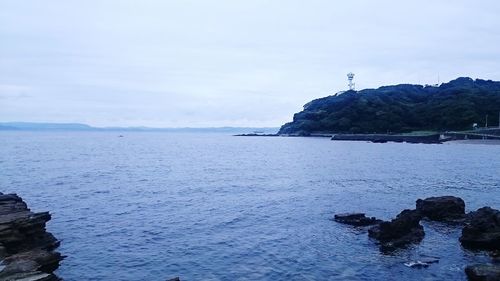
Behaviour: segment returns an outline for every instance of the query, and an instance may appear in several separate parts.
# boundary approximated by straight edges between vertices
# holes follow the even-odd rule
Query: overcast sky
[[[40,1],[0,0],[0,121],[79,122],[99,126],[201,127],[206,126],[278,126],[287,121],[310,100],[332,94],[347,87],[346,73],[354,71],[357,90],[399,83],[437,83],[438,75],[443,82],[462,76],[500,80],[500,1],[430,1],[372,1],[315,1],[229,0],[225,1],[151,0],[130,1],[118,0],[52,0]]]

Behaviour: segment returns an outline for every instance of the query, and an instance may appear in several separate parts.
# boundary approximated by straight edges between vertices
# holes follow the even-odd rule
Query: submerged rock
[[[465,272],[467,276],[470,281],[496,281],[500,280],[500,264],[475,264],[477,265],[472,265],[468,266],[465,268]]]
[[[383,221],[377,219],[374,217],[366,217],[364,213],[345,213],[343,214],[336,214],[333,219],[337,222],[350,225],[357,226],[365,226],[377,224]]]
[[[54,251],[59,245],[59,241],[50,233],[45,231],[45,223],[51,219],[49,212],[34,213],[29,210],[26,204],[20,197],[15,194],[5,194],[0,193],[0,256],[3,260],[3,267],[0,272],[0,280],[59,280],[56,276],[51,273],[58,268],[60,262],[63,258],[60,253]]]
[[[424,199],[418,199],[416,202],[416,209],[424,216],[431,220],[440,221],[451,221],[459,219],[464,218],[465,214],[465,202],[461,198],[452,196],[443,196],[439,197],[432,197]]]
[[[369,236],[378,240],[381,244],[381,248],[385,250],[391,250],[396,248],[403,247],[409,244],[419,242],[423,239],[425,235],[423,227],[420,223],[422,216],[417,210],[403,210],[397,217],[389,222],[385,221],[373,227],[368,230]]]
[[[500,211],[489,207],[483,207],[474,212],[469,213],[468,218],[468,222],[462,230],[462,234],[460,238],[461,244],[465,247],[473,249],[494,250],[500,250]]]

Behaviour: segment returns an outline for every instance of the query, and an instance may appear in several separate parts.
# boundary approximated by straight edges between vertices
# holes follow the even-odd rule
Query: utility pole
[[[485,128],[488,128],[488,115],[486,115]]]

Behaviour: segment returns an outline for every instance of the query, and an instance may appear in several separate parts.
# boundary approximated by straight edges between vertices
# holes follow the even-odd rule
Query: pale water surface
[[[388,255],[381,253],[375,243],[368,238],[365,231],[338,224],[330,220],[335,212],[364,211],[373,216],[389,219],[405,208],[412,208],[416,199],[436,195],[456,195],[465,199],[469,211],[485,205],[500,208],[500,146],[457,144],[430,145],[414,144],[375,144],[359,142],[333,142],[323,138],[237,137],[215,134],[178,134],[141,132],[0,132],[0,191],[17,193],[25,199],[34,211],[50,210],[54,217],[47,228],[63,241],[59,251],[67,256],[57,273],[66,280],[163,280],[176,276],[186,280],[466,280],[462,269],[469,263],[487,260],[484,255],[462,250],[458,241],[460,229],[425,222],[426,237],[420,245]],[[423,255],[437,256],[441,261],[425,269],[406,268],[403,263]]]

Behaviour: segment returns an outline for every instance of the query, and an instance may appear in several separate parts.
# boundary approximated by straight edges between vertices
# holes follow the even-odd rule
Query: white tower
[[[353,79],[355,74],[351,72],[347,74],[348,79],[349,83],[348,82],[349,90],[355,90],[355,82],[354,84]]]

